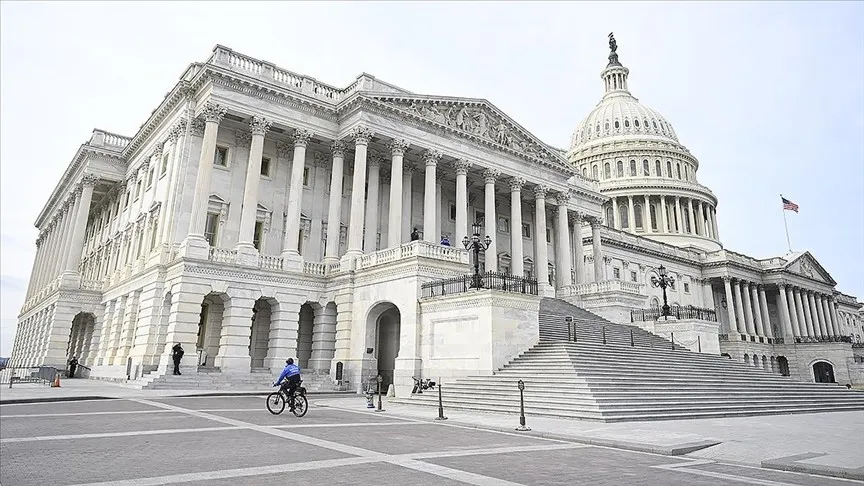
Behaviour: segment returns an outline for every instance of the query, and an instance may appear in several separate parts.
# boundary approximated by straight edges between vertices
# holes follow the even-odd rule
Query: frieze
[[[271,282],[287,285],[294,285],[303,288],[307,288],[311,285],[313,281],[307,278],[284,277],[280,276],[244,272],[221,267],[215,267],[185,264],[182,271],[192,274],[196,274],[219,277],[229,280],[247,280]],[[322,289],[325,287],[319,284],[319,282],[314,283]]]
[[[299,96],[294,95],[290,92],[256,83],[250,83],[248,79],[241,79],[235,75],[219,72],[211,72],[213,84],[227,89],[236,92],[301,111],[332,121],[338,120],[334,109],[316,103],[312,103]]]

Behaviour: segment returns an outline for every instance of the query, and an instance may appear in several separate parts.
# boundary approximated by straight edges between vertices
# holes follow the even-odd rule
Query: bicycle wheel
[[[267,400],[267,408],[270,413],[276,415],[280,414],[284,411],[285,407],[285,402],[284,398],[280,392],[275,392],[268,395]]]
[[[293,412],[294,415],[299,418],[305,416],[308,409],[308,402],[305,396],[301,395],[296,395],[294,398],[294,402],[295,406]]]

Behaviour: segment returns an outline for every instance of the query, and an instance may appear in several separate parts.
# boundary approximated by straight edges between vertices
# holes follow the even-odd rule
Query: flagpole
[[[790,235],[789,237],[788,225],[787,220],[785,215],[786,213],[786,209],[781,204],[781,210],[783,214],[784,225],[787,239],[787,243],[789,251],[789,253],[792,253]],[[783,197],[781,193],[781,201]]]

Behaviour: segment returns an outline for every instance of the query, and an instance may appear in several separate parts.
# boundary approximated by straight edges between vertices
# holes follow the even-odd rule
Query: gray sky
[[[839,291],[864,296],[864,2],[677,3],[455,2],[424,3],[174,2],[3,2],[0,6],[0,247],[2,323],[0,327],[0,356],[8,356],[35,252],[35,219],[80,144],[87,140],[94,126],[132,137],[190,62],[206,60],[215,43],[344,88],[362,71],[416,93],[486,98],[547,143],[566,149],[572,130],[597,103],[603,91],[599,73],[606,64],[608,32],[615,31],[621,62],[630,69],[629,85],[636,98],[665,115],[683,142],[700,161],[699,179],[717,194],[720,235],[726,248],[760,258],[787,252],[779,193],[799,204],[801,213],[787,213],[793,250],[810,250],[838,282]]]

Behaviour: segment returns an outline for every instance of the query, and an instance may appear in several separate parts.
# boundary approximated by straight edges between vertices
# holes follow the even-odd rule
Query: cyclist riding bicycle
[[[295,407],[293,395],[300,383],[301,379],[300,370],[299,366],[294,364],[293,358],[288,358],[286,361],[286,365],[283,369],[277,381],[273,383],[273,386],[281,386],[282,391],[285,392],[287,397],[289,397],[289,403],[290,409],[293,413]]]

